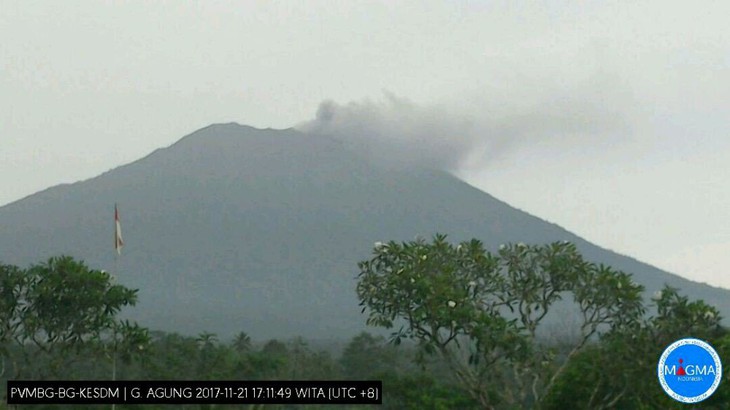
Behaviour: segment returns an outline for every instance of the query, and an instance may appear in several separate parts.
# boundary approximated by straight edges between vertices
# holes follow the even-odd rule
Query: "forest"
[[[644,301],[643,287],[633,282],[630,274],[584,260],[571,243],[559,242],[541,245],[507,244],[491,253],[477,240],[453,244],[442,234],[429,241],[375,243],[371,259],[360,262],[356,288],[364,321],[373,329],[342,341],[312,341],[294,336],[289,339],[259,340],[241,328],[235,338],[226,341],[203,329],[195,336],[151,330],[120,316],[123,310],[138,303],[138,291],[119,284],[112,275],[68,256],[55,257],[29,267],[0,265],[0,373],[3,398],[9,380],[383,380],[383,408],[396,409],[608,409],[685,408],[662,391],[657,378],[657,361],[665,347],[680,338],[691,337],[709,341],[725,363],[730,363],[730,335],[718,309],[668,286]],[[726,371],[717,391],[702,403],[702,408],[725,409],[730,402],[730,379]],[[189,405],[182,408],[241,408],[222,405]],[[118,405],[119,409],[171,407]],[[35,409],[61,406],[20,406]],[[110,406],[85,406],[91,410]],[[267,406],[284,409],[292,406]]]

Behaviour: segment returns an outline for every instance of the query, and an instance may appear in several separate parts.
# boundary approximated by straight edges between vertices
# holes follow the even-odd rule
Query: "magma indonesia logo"
[[[658,376],[661,386],[669,396],[680,402],[687,403],[696,403],[704,400],[711,396],[719,386],[722,375],[722,366],[719,356],[712,346],[702,340],[691,338],[687,338],[676,341],[667,348],[660,358],[658,365]]]

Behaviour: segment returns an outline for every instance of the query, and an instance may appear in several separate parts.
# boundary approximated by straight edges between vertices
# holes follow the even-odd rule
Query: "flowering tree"
[[[563,242],[540,246],[529,246],[522,243],[503,245],[495,255],[486,251],[480,241],[474,240],[456,245],[449,243],[444,235],[436,235],[431,243],[420,240],[404,243],[376,243],[373,258],[359,263],[360,272],[357,292],[369,325],[400,329],[393,333],[393,341],[398,344],[402,338],[416,339],[425,354],[439,354],[448,362],[460,383],[486,409],[501,405],[538,407],[565,368],[566,358],[557,359],[557,351],[544,345],[537,336],[538,329],[556,302],[570,295],[577,306],[581,334],[566,351],[568,360],[576,354],[599,332],[613,332],[636,323],[644,313],[641,297],[642,287],[632,282],[630,275],[584,261],[573,244]]]
[[[690,337],[706,340],[716,348],[724,364],[730,359],[730,333],[721,326],[721,317],[717,309],[700,300],[690,301],[688,297],[679,294],[677,289],[665,285],[663,290],[657,292],[653,295],[651,309],[655,314],[632,327],[608,335],[576,356],[568,365],[545,401],[546,409],[565,409],[565,403],[581,403],[576,408],[604,409],[617,408],[641,409],[646,408],[679,409],[685,406],[671,398],[659,387],[655,374],[658,359],[667,346],[679,339]],[[730,398],[728,391],[721,388],[709,399],[701,404],[703,409],[726,409]]]

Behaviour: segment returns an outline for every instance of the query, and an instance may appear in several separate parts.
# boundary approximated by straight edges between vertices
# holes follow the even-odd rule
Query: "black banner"
[[[382,404],[382,381],[377,381],[7,381],[7,404],[73,404],[77,405],[90,404]]]

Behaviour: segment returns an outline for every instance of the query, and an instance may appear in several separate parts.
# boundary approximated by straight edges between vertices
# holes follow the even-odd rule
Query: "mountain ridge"
[[[665,283],[681,288],[683,292],[717,306],[723,312],[730,312],[730,291],[683,278],[626,256],[599,247],[557,225],[518,209],[441,170],[393,170],[346,149],[338,140],[309,135],[293,129],[273,130],[227,123],[207,126],[145,156],[84,181],[53,187],[0,207],[0,261],[24,266],[58,254],[69,254],[111,271],[113,261],[111,212],[114,202],[119,203],[126,246],[115,274],[123,284],[140,289],[140,304],[128,315],[151,327],[184,332],[214,331],[224,335],[243,330],[260,337],[351,335],[365,328],[354,293],[357,261],[368,258],[375,240],[411,240],[416,234],[427,238],[440,231],[456,241],[478,238],[490,249],[507,242],[543,243],[558,240],[574,241],[586,258],[635,274],[635,279],[653,293]]]

